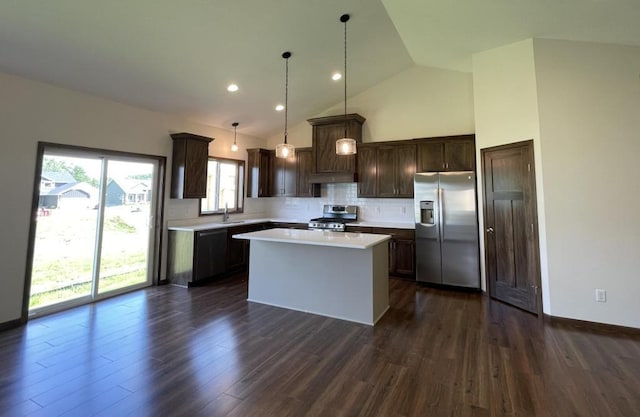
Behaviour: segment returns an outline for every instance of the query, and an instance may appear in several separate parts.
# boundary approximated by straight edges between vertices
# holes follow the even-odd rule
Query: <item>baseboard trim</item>
[[[24,324],[23,320],[19,318],[20,319],[17,319],[1,323],[0,324],[0,331],[8,330],[14,328],[22,326]]]
[[[548,315],[544,313],[544,321],[550,324],[558,324],[569,325],[582,330],[593,331],[611,334],[631,336],[640,336],[640,328],[630,327],[610,324],[594,322]]]

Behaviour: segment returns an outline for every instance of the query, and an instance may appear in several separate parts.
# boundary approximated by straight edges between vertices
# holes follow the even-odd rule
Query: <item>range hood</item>
[[[358,145],[362,143],[362,126],[366,119],[360,115],[354,113],[352,114],[332,116],[308,119],[313,128],[312,139],[312,151],[313,167],[310,176],[310,182],[323,184],[330,183],[350,183],[357,182],[357,155],[336,155],[336,140],[345,137],[345,133],[350,137],[355,139]]]

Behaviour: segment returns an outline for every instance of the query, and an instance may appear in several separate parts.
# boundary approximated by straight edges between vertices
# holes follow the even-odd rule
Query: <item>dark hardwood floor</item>
[[[155,287],[30,321],[25,327],[0,332],[0,415],[7,416],[333,416],[640,416],[640,336],[583,329],[566,323],[550,324],[524,312],[493,301],[481,295],[420,287],[406,281],[391,279],[391,309],[375,327],[246,302],[245,277],[236,278],[190,290],[169,286]]]

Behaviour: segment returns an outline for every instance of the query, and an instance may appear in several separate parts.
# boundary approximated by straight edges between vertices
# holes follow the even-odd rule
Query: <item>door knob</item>
[[[493,233],[494,231],[493,227],[490,227],[486,229],[486,232],[489,233]]]

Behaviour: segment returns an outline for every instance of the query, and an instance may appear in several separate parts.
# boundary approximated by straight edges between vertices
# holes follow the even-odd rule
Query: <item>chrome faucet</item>
[[[229,216],[227,203],[225,203],[225,206],[223,214],[223,222],[227,222],[229,220]]]

